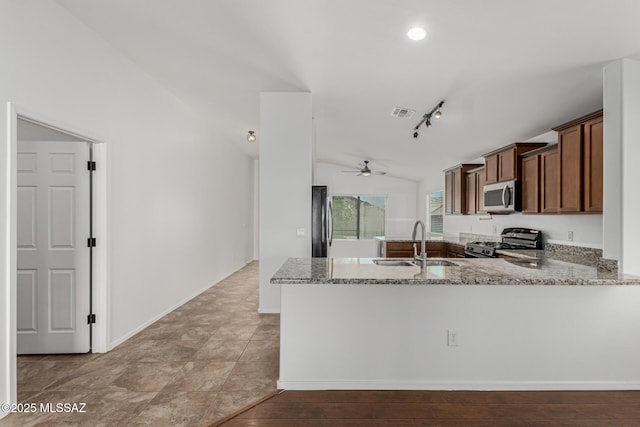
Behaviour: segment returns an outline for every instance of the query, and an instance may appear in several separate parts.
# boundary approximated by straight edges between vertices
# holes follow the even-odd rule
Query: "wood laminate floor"
[[[410,391],[284,391],[237,415],[218,424],[225,427],[283,427],[287,426],[306,427],[350,427],[359,426],[412,427],[458,426],[462,427],[499,426],[544,426],[635,427],[640,426],[640,391],[554,391],[532,392]]]

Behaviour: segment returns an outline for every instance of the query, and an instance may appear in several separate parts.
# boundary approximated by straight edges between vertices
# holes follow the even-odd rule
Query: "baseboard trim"
[[[280,309],[278,308],[265,308],[259,307],[258,312],[260,314],[280,314]]]
[[[567,391],[588,390],[594,391],[599,390],[640,390],[640,381],[297,381],[277,380],[277,388],[287,390],[438,390],[442,391],[461,390],[484,391],[538,391],[561,390]]]

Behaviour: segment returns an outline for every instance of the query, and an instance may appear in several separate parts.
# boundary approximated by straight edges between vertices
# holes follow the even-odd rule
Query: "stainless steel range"
[[[505,228],[501,234],[502,242],[470,242],[465,245],[465,257],[486,258],[498,257],[497,251],[501,249],[542,249],[542,232],[538,230],[523,228]]]

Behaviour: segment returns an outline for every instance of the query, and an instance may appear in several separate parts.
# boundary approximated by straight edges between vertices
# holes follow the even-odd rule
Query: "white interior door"
[[[89,236],[89,208],[90,198],[89,173],[87,169],[89,150],[87,142],[48,142],[18,141],[17,236],[17,342],[18,354],[84,353],[90,350],[90,328],[87,322],[90,295],[89,250],[86,243]]]

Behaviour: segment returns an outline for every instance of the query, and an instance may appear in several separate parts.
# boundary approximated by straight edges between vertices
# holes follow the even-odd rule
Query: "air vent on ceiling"
[[[412,117],[415,112],[415,110],[399,107],[394,107],[394,108],[391,113],[391,117],[392,116],[400,118],[408,118]]]

